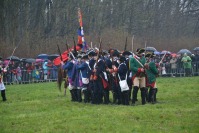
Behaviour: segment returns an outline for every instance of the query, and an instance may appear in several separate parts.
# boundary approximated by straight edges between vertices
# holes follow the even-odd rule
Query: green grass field
[[[106,105],[96,105],[72,102],[70,100],[70,95],[68,90],[67,93],[67,97],[63,96],[63,91],[61,94],[58,90],[55,82],[19,85],[12,85],[6,86],[7,101],[5,102],[0,101],[0,133],[18,133],[46,132],[71,133],[93,133],[98,132],[103,133],[107,133],[111,132],[116,133],[125,133],[142,132],[146,133],[150,132],[181,133],[199,133],[199,77],[191,77],[189,78],[158,78],[158,82],[157,82],[159,90],[157,96],[159,103],[153,105],[151,104],[141,105],[140,100],[141,96],[139,91],[138,100],[138,106]]]

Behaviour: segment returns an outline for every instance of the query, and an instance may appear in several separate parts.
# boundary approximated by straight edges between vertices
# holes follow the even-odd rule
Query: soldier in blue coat
[[[92,103],[95,104],[101,104],[103,101],[103,94],[104,86],[103,82],[106,82],[105,79],[104,73],[102,72],[105,72],[105,68],[104,61],[100,58],[102,57],[95,56],[94,57],[96,61],[94,65],[94,69],[93,71],[94,75],[93,80],[94,78],[93,82],[94,80],[93,97],[92,101],[93,99]]]
[[[112,50],[114,51],[110,52],[111,56],[112,66],[112,68],[109,68],[106,70],[112,74],[111,83],[112,90],[113,96],[113,104],[121,104],[121,96],[119,84],[119,80],[117,75],[119,63],[118,64],[119,55],[120,53],[116,50]]]
[[[119,59],[120,64],[119,65],[118,70],[118,74],[119,80],[126,80],[127,83],[127,80],[128,70],[125,62],[126,60],[124,56],[121,56]],[[121,100],[123,105],[129,105],[129,89],[127,90],[122,90],[122,88],[120,88],[120,93],[119,93],[121,96]]]
[[[87,52],[89,60],[88,63],[89,61],[88,65],[89,63],[89,68],[91,72],[89,74],[89,78],[88,93],[88,97],[92,98],[90,99],[92,102],[94,91],[94,81],[93,77],[94,75],[94,71],[93,73],[95,61],[94,56],[97,56],[97,54],[94,50],[90,50],[89,52],[88,50],[88,54]]]
[[[80,66],[79,64],[77,68],[80,72],[80,74],[82,81],[83,84],[82,89],[84,96],[84,102],[86,103],[90,102],[90,98],[88,92],[89,79],[89,75],[91,74],[88,74],[92,71],[89,69],[89,66],[86,62],[88,58],[88,55],[84,54],[84,56],[83,54],[81,58],[81,62]]]
[[[62,68],[65,70],[67,70],[68,79],[69,85],[68,87],[70,91],[71,95],[71,101],[77,101],[76,92],[76,91],[73,84],[73,74],[75,70],[74,63],[74,59],[73,61],[74,58],[71,52],[68,56],[68,61],[64,64]]]
[[[111,74],[107,71],[104,72],[108,75],[107,76],[108,85],[105,89],[104,87],[103,94],[104,100],[104,104],[109,104],[110,102],[109,96],[109,92],[111,89],[111,84],[110,86],[111,78]],[[112,67],[112,63],[109,57],[109,55],[107,51],[103,50],[103,54],[102,52],[103,56],[102,59],[103,59],[105,66],[106,70],[107,68],[111,69]]]
[[[127,67],[128,71],[127,76],[127,81],[129,88],[129,100],[131,100],[131,95],[133,83],[132,82],[132,73],[130,69],[129,68],[129,56],[132,56],[132,53],[128,51],[124,51],[122,54],[126,59],[125,63]]]

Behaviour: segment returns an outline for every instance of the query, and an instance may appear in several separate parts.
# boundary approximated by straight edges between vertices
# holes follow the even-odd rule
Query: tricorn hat
[[[120,54],[118,50],[114,50],[112,53],[112,56],[117,56],[118,58]]]
[[[149,52],[147,53],[146,53],[145,57],[151,58],[155,57],[155,56],[154,52]]]
[[[141,48],[138,48],[136,51],[137,54],[141,54],[145,52],[145,49]]]
[[[123,56],[120,56],[119,60],[122,62],[123,62],[127,59]]]
[[[128,55],[127,56],[132,55],[133,54],[129,51],[125,51],[121,54],[124,56]]]

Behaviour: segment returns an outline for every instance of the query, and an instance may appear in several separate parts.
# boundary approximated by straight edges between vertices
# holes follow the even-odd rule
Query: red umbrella
[[[176,53],[172,53],[171,55],[172,57],[176,57],[178,55]]]

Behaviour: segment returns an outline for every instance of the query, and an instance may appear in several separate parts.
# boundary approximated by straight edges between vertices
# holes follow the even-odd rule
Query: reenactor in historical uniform
[[[130,60],[129,56],[132,56],[132,53],[128,51],[124,51],[122,54],[126,59],[126,61],[125,62],[128,70],[127,77],[127,81],[129,88],[129,100],[131,100],[131,95],[133,83],[132,82],[132,73],[129,67],[129,60]]]
[[[81,64],[82,63],[81,60],[82,55],[81,54],[83,53],[79,53],[77,56],[77,61],[76,59],[75,66],[76,70],[74,76],[75,74],[74,82],[73,80],[75,88],[77,88],[76,93],[77,97],[77,101],[80,102],[82,102],[82,86],[83,88],[82,77],[81,76],[79,67]]]
[[[133,95],[132,104],[134,105],[137,99],[137,94],[140,87],[141,92],[142,104],[143,106],[146,102],[146,97],[145,86],[146,88],[145,72],[144,65],[146,61],[145,57],[142,55],[145,51],[144,49],[140,48],[139,47],[136,51],[136,55],[135,55],[131,58],[129,63],[130,67],[130,69],[132,72],[132,79],[134,87],[133,90]]]
[[[156,84],[156,77],[158,74],[158,69],[156,67],[155,61],[154,63],[152,60],[155,55],[154,53],[147,53],[145,56],[147,59],[148,57],[149,63],[145,64],[146,71],[147,77],[147,87],[150,87],[149,94],[148,102],[156,103],[155,102],[155,97],[157,89]]]
[[[124,56],[120,56],[119,59],[118,73],[118,77],[120,81],[125,80],[126,80],[126,84],[127,82],[128,78],[127,80],[128,74],[128,69],[126,65],[126,58]],[[124,88],[126,90],[123,90],[123,88],[122,89],[120,85],[121,96],[121,100],[123,105],[129,105],[129,90],[128,83],[127,86],[128,89]]]
[[[109,92],[111,89],[111,74],[108,70],[107,72],[107,68],[110,69],[112,69],[112,63],[109,57],[109,53],[105,50],[103,50],[102,53],[102,58],[104,62],[106,70],[105,72],[107,75],[108,86],[105,88],[104,87],[103,94],[104,100],[104,104],[109,104],[110,102],[109,96]]]
[[[95,61],[94,56],[97,56],[97,53],[92,49],[87,52],[89,60],[89,68],[91,71],[91,73],[89,73],[89,77],[90,77],[89,81],[88,90],[88,94],[91,100],[91,103],[94,96],[94,92],[93,94],[94,90],[94,81],[93,76],[94,78],[94,71],[93,73]]]
[[[74,58],[75,58],[72,52],[70,52],[68,56],[68,60],[65,64],[63,63],[62,62],[63,66],[62,68],[67,71],[68,82],[69,86],[68,84],[68,89],[70,90],[71,96],[71,101],[77,101],[77,98],[75,92],[76,94],[76,91],[73,84],[73,75],[75,70],[74,63]]]
[[[79,70],[82,81],[82,89],[84,96],[84,102],[86,103],[90,102],[90,98],[88,93],[89,77],[90,74],[89,74],[91,71],[87,62],[86,62],[88,58],[88,55],[84,54],[83,54],[81,58],[81,64],[78,65],[77,68]]]
[[[119,80],[117,75],[119,63],[118,64],[119,55],[120,55],[119,51],[115,50],[111,50],[110,52],[112,64],[112,69],[107,68],[109,69],[106,70],[112,74],[112,80],[111,78],[112,82],[111,82],[113,97],[113,104],[121,104],[121,93],[119,85]]]
[[[6,68],[2,68],[1,64],[0,67],[0,89],[3,102],[4,101],[8,100],[6,98],[6,93],[5,89],[6,89],[4,84],[3,81],[3,73],[7,71]]]
[[[99,56],[99,52],[98,55],[94,56],[95,61],[93,73],[94,73],[93,80],[94,81],[93,96],[92,103],[95,104],[99,104],[103,103],[103,91],[105,87],[106,89],[105,85],[107,81],[106,82],[107,76],[104,72],[105,72],[105,65],[103,59],[101,59],[100,54]]]

